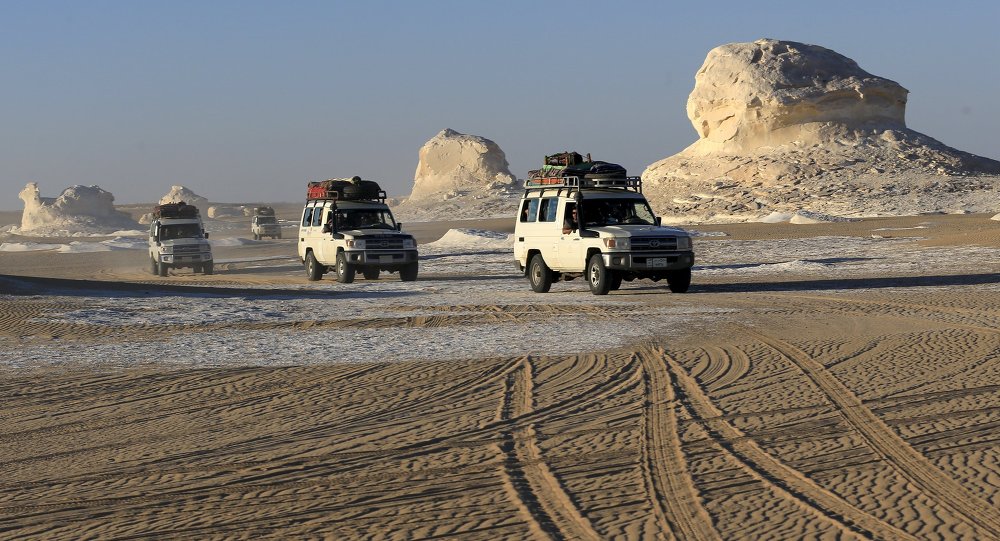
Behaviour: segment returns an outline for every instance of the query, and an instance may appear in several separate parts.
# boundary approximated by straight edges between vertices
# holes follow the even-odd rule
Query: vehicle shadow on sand
[[[29,296],[40,295],[94,297],[126,297],[133,298],[170,297],[222,297],[282,299],[319,299],[330,300],[392,298],[417,295],[421,292],[400,290],[386,291],[331,289],[314,289],[277,288],[273,289],[169,284],[103,281],[0,275],[0,294]]]
[[[697,273],[688,293],[746,293],[827,290],[849,290],[954,286],[964,286],[1000,284],[1000,273],[985,273],[983,274],[970,274],[923,276],[907,276],[825,279],[706,284],[697,284]],[[628,287],[628,284],[623,284],[622,294],[630,291],[647,292],[666,289],[666,283],[662,281],[655,284],[646,283],[638,287]]]

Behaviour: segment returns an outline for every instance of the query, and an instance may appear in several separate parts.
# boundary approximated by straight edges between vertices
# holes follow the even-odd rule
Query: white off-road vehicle
[[[278,222],[273,208],[268,206],[254,207],[251,222],[251,231],[255,240],[260,240],[265,237],[269,237],[273,239],[281,239],[281,227]]]
[[[320,280],[332,268],[339,283],[351,283],[359,271],[366,280],[378,279],[381,271],[398,272],[401,281],[416,281],[418,272],[418,252],[414,237],[401,231],[401,224],[395,221],[389,208],[385,203],[386,195],[375,182],[352,178],[310,183],[299,227],[298,254],[306,269],[307,277],[310,281]]]
[[[170,268],[191,267],[196,273],[213,274],[213,257],[210,243],[198,210],[195,206],[181,202],[174,204],[166,204],[155,207],[149,231],[148,249],[152,274],[167,276]]]
[[[534,179],[527,180],[515,227],[514,255],[519,269],[527,276],[533,291],[541,293],[548,292],[553,281],[585,276],[593,293],[599,296],[620,288],[622,282],[645,278],[657,281],[665,279],[672,292],[686,292],[689,288],[694,257],[690,235],[682,229],[662,226],[642,194],[641,178],[592,179],[574,177]]]

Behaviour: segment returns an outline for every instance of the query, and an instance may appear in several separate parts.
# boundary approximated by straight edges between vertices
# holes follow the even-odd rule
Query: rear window
[[[557,198],[546,198],[541,200],[539,207],[539,221],[548,222],[553,222],[556,220],[557,208],[558,210]]]
[[[312,225],[314,226],[318,226],[322,225],[323,209],[322,207],[317,207],[314,212],[313,216]]]
[[[313,207],[305,207],[302,220],[302,226],[307,227],[311,225],[313,209]]]

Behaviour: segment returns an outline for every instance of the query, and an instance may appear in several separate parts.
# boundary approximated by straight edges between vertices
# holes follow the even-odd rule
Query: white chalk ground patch
[[[245,286],[228,295],[206,294],[136,296],[108,289],[82,298],[87,308],[50,313],[41,320],[111,326],[225,325],[224,330],[205,332],[187,330],[155,341],[130,339],[125,332],[118,342],[93,344],[57,343],[33,344],[29,336],[17,350],[0,351],[0,366],[15,367],[61,364],[125,367],[155,363],[182,366],[267,366],[356,362],[474,358],[535,354],[559,354],[612,349],[649,336],[671,336],[681,329],[727,316],[728,312],[704,308],[690,295],[669,294],[665,284],[642,281],[623,284],[622,293],[641,287],[647,293],[666,295],[662,304],[652,305],[627,295],[592,296],[583,280],[556,283],[549,294],[532,294],[525,278],[516,273],[508,235],[462,229],[421,247],[421,279],[411,284],[389,279],[341,284],[329,280],[301,285],[301,295],[283,292],[268,296],[265,290],[278,288]],[[805,239],[754,241],[713,240],[696,243],[697,260],[692,291],[697,293],[699,276],[734,284],[771,277],[780,282],[790,277],[853,278],[866,275],[919,276],[962,273],[979,274],[997,266],[1000,250],[974,247],[922,248],[910,239],[880,239],[853,237],[824,237]],[[440,315],[469,319],[439,326],[305,330],[274,328],[252,329],[253,323],[390,319]],[[539,306],[562,306],[561,313],[537,317]],[[246,258],[264,265],[283,266],[283,260]],[[64,300],[80,302],[78,292]],[[58,291],[44,297],[58,302]]]
[[[147,243],[145,239],[136,239],[123,236],[117,236],[113,238],[98,242],[74,241],[67,244],[59,243],[37,243],[33,242],[13,243],[0,243],[0,252],[18,252],[52,250],[60,253],[84,253],[101,252],[115,250],[131,250],[146,249]]]

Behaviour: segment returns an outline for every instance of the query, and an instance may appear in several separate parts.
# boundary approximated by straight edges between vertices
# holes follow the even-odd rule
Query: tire
[[[159,264],[158,262],[158,267],[157,274],[161,277],[165,277],[168,275],[168,271],[169,265],[162,262],[160,262]]]
[[[309,251],[306,256],[305,265],[308,281],[319,281],[322,277],[322,270],[312,251]]]
[[[553,279],[553,274],[551,270],[544,261],[542,254],[534,254],[530,261],[528,268],[528,277],[532,290],[537,293],[546,293],[550,290]]]
[[[586,270],[586,274],[591,291],[595,295],[606,295],[610,291],[611,281],[611,274],[605,266],[602,257],[600,253],[595,253],[590,257]]]
[[[405,282],[411,282],[417,280],[418,270],[418,263],[416,262],[407,264],[399,270],[401,280]]]
[[[692,273],[691,272],[691,267],[686,269],[678,270],[669,272],[667,276],[668,286],[671,292],[678,293],[684,293],[688,291],[690,285]]]
[[[622,273],[615,271],[609,271],[611,274],[610,286],[610,290],[615,291],[619,290],[622,284]]]
[[[253,237],[255,241],[259,240],[261,239],[260,235],[256,234],[254,234]]]
[[[151,265],[151,271],[150,271],[153,275],[157,275],[159,274],[158,265],[157,261],[151,257],[150,259]]]
[[[347,284],[353,282],[355,277],[356,269],[354,265],[349,263],[344,252],[338,252],[336,259],[336,278],[338,282]]]
[[[202,265],[196,264],[192,266],[192,271],[197,274],[198,273],[203,273],[202,269],[203,269]]]
[[[375,268],[374,269],[368,268],[370,269],[363,269],[362,271],[363,277],[367,280],[374,280],[378,279],[380,273],[379,269]]]
[[[214,272],[214,262],[209,261],[211,262],[204,263],[202,266],[202,270],[203,274],[208,275],[212,275]]]

